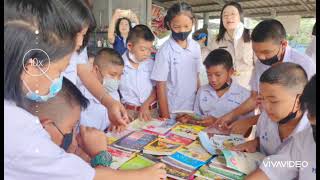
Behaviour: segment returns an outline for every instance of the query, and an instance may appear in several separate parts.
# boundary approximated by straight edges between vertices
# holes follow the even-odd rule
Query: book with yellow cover
[[[170,155],[174,153],[183,146],[180,144],[171,142],[161,138],[159,138],[157,139],[146,146],[144,147],[143,152],[143,153],[155,155]]]
[[[206,127],[196,125],[188,124],[178,124],[178,125],[174,127],[171,131],[172,134],[174,134],[187,138],[194,140],[198,137],[199,132],[200,132]]]

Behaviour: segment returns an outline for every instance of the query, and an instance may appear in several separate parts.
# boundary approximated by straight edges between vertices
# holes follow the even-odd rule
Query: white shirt
[[[282,142],[280,138],[278,127],[278,123],[274,122],[270,119],[265,111],[262,111],[258,120],[257,124],[256,137],[259,137],[260,143],[260,152],[261,152],[268,156],[274,154],[278,151],[281,144],[288,139],[288,138],[284,139],[284,141]],[[310,127],[310,123],[305,112],[304,114],[299,122],[293,131],[289,136],[289,137],[301,131],[306,128]]]
[[[200,46],[197,42],[190,38],[187,39],[188,46],[185,49],[178,45],[174,39],[171,36],[160,48],[157,53],[153,70],[151,74],[151,79],[158,81],[166,81],[168,105],[170,113],[177,110],[192,110],[194,105],[195,98],[197,89],[197,85],[198,73],[200,72],[201,54]]]
[[[90,92],[90,91],[83,86],[81,86],[80,90],[83,94],[88,99],[90,103],[87,108],[83,111],[81,111],[80,121],[80,125],[86,126],[89,127],[93,127],[102,131],[104,131],[108,126],[109,128],[110,122],[108,116],[108,109],[97,100]],[[112,93],[109,93],[114,100],[120,101],[120,99],[118,91],[116,91]]]
[[[276,154],[266,157],[260,165],[260,169],[267,175],[269,179],[279,180],[290,179],[295,179],[297,178],[303,180],[316,180],[316,145],[313,138],[312,132],[312,128],[309,127],[291,137],[281,148]],[[300,168],[298,162],[296,166],[274,167],[268,164],[269,161],[275,163],[280,162],[284,162],[289,161],[300,162]]]
[[[305,52],[307,56],[308,55],[311,59],[312,57],[312,59],[316,65],[316,36],[314,35],[312,35],[312,39],[308,47]]]
[[[196,113],[203,116],[212,116],[218,118],[233,110],[234,109],[244,102],[246,99],[250,97],[250,91],[243,87],[238,84],[237,82],[233,81],[230,86],[228,90],[220,97],[217,95],[215,90],[208,84],[203,86],[198,90],[194,107],[195,114]],[[251,115],[253,115],[252,112]]]
[[[77,65],[80,64],[85,64],[88,62],[87,47],[85,47],[80,53],[76,52],[73,53],[70,60],[69,64],[63,73],[64,77],[68,78],[71,82],[79,87],[82,84],[78,76],[77,75]]]
[[[124,61],[124,67],[123,74],[121,77],[119,88],[120,92],[122,96],[122,100],[121,98],[122,103],[125,103],[137,106],[141,106],[147,99],[150,96],[155,84],[154,83],[150,78],[152,69],[154,64],[154,61],[150,59],[144,61],[140,63],[139,62],[139,66],[136,70],[130,63],[128,57],[128,51],[126,51],[122,56],[122,57]]]
[[[288,62],[295,63],[303,67],[306,72],[309,80],[316,72],[316,66],[312,60],[311,59],[311,58],[304,54],[302,54],[296,50],[291,48],[292,47],[287,46],[283,60],[283,62]],[[266,70],[271,67],[263,64],[258,60],[255,65],[255,67],[253,75],[251,80],[250,81],[250,85],[251,83],[252,90],[258,92],[259,88],[259,83],[260,77],[263,73]]]
[[[53,142],[48,134],[41,125],[39,119],[26,111],[18,107],[13,103],[5,100],[4,103],[4,179],[11,180],[68,180],[72,179],[77,180],[90,180],[94,178],[95,172],[93,168],[79,157],[73,154],[67,153]]]

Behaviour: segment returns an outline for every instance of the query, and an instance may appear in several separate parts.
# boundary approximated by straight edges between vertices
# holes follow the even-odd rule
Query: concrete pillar
[[[203,24],[207,24],[208,26],[209,22],[209,13],[203,13],[203,18],[204,18],[203,20]],[[201,28],[202,28],[202,27],[201,26]]]

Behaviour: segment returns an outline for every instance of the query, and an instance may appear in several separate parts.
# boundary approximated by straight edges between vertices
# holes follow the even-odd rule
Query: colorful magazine
[[[128,129],[128,130],[137,131],[141,130],[142,128],[146,123],[147,122],[137,119],[135,120],[130,123],[129,122]]]
[[[129,151],[138,152],[142,150],[145,146],[156,139],[157,137],[156,135],[152,135],[144,132],[139,131],[138,133],[137,131],[129,134],[118,140],[111,145],[114,146],[114,147]]]
[[[117,169],[123,164],[127,161],[134,157],[135,155],[135,153],[125,151],[111,147],[108,147],[107,150],[112,156],[112,162],[110,166],[113,169]]]
[[[180,144],[170,142],[160,138],[158,138],[153,142],[144,147],[143,152],[143,153],[155,155],[170,155],[174,153],[183,146]]]
[[[155,162],[151,161],[151,160],[140,155],[137,155],[137,156],[128,161],[122,165],[119,169],[122,170],[130,170],[139,169],[151,166],[155,164]]]
[[[106,134],[107,138],[107,142],[109,146],[110,145],[114,142],[123,137],[129,134],[130,133],[134,132],[133,131],[126,129],[128,130],[125,130],[119,133],[117,132],[107,132]]]
[[[178,124],[178,125],[174,127],[171,131],[172,134],[174,134],[187,138],[194,140],[198,137],[199,132],[200,132],[205,128],[202,126],[187,124]]]
[[[189,177],[193,174],[192,173],[176,167],[172,166],[168,164],[166,164],[165,171],[166,169],[167,177],[168,177],[179,180],[187,180],[191,178]]]
[[[179,152],[194,159],[198,160],[205,163],[213,156],[205,150],[201,145],[199,141],[196,140],[189,145],[183,148],[178,151]]]
[[[198,169],[194,175],[194,176],[199,177],[201,178],[196,178],[196,179],[213,180],[221,180],[228,179],[228,177],[221,175],[216,174],[215,172],[211,171],[207,165],[204,165]]]
[[[147,122],[143,127],[142,129],[143,129],[148,132],[153,132],[157,134],[158,135],[164,135],[169,131],[176,125],[176,121],[173,119],[164,120],[164,121],[156,119],[152,119],[152,120]]]
[[[170,131],[165,137],[165,139],[176,143],[182,144],[182,145],[186,146],[193,142],[193,140],[188,138],[183,137],[175,134],[172,134]]]

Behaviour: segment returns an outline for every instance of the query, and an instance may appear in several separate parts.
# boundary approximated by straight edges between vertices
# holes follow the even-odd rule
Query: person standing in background
[[[316,22],[313,27],[311,41],[305,52],[309,57],[311,57],[315,64],[316,64]]]

